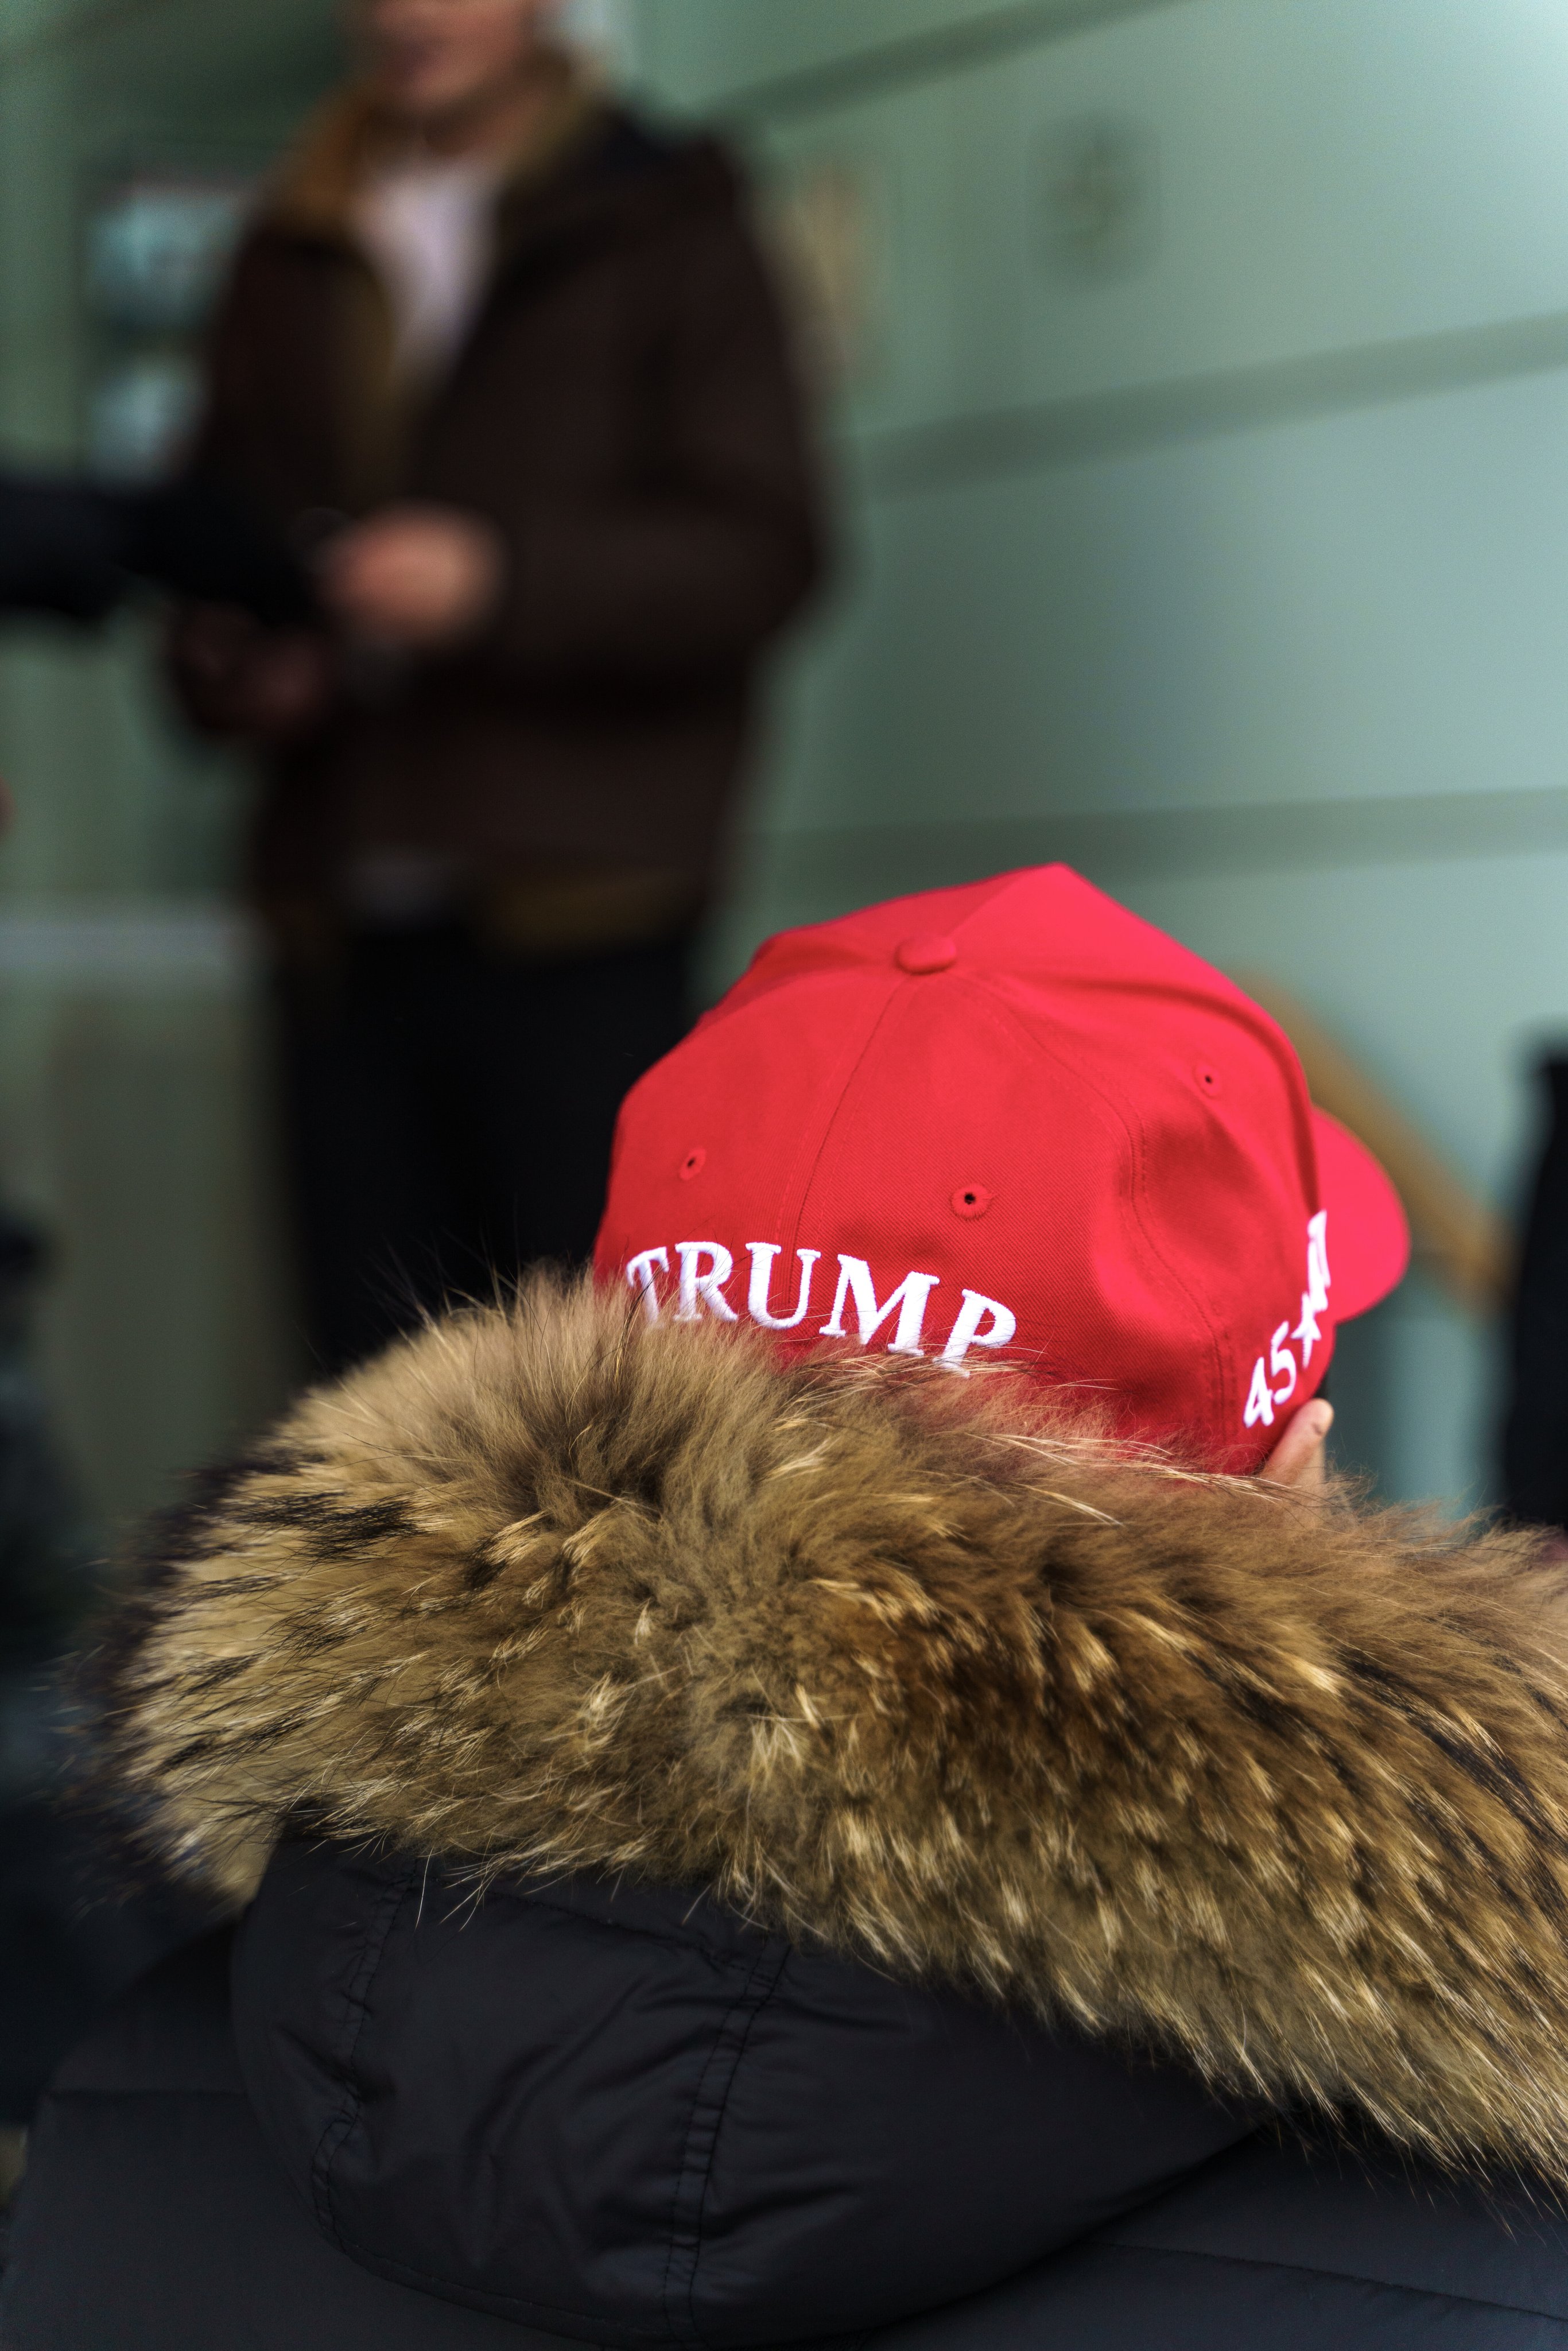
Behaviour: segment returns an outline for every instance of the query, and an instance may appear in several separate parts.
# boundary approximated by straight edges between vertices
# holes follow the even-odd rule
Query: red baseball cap
[[[1250,1470],[1268,1457],[1284,1419],[1322,1384],[1339,1322],[1392,1290],[1409,1259],[1406,1218],[1387,1177],[1362,1144],[1311,1103],[1299,1059],[1278,1024],[1222,975],[1061,865],[888,903],[773,938],[690,1037],[635,1086],[622,1109],[595,1263],[601,1280],[627,1283],[651,1316],[754,1323],[790,1349],[849,1343],[952,1368],[1007,1360],[1095,1404],[1122,1433],[1169,1443],[1218,1467]]]

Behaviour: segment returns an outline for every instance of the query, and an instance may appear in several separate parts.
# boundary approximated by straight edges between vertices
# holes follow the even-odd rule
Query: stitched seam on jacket
[[[1089,2249],[1116,2253],[1128,2252],[1162,2261],[1200,2261],[1252,2270],[1271,2270],[1397,2293],[1481,2309],[1537,2317],[1567,2327],[1568,2320],[1563,2314],[1440,2287],[1267,2256],[1245,2256],[1185,2248],[1164,2248],[1103,2237],[1091,2240]]]
[[[721,2124],[752,2026],[776,1991],[789,1955],[789,1946],[780,1943],[776,1950],[765,1948],[749,1970],[744,1988],[718,2028],[694,2098],[674,2205],[664,2295],[667,2323],[674,2338],[701,2351],[705,2340],[697,2326],[695,2305],[703,2215]]]
[[[310,2170],[311,2199],[319,2227],[340,2250],[346,2250],[332,2212],[330,2174],[338,2154],[362,2113],[363,2094],[351,2071],[369,2016],[369,1995],[397,1915],[410,1891],[419,1863],[413,1863],[385,1888],[371,1918],[345,2002],[344,2028],[332,2061],[347,2099],[343,2110],[328,2121],[318,2143]]]
[[[466,2306],[571,2318],[580,2323],[597,2326],[603,2325],[603,2314],[490,2291],[396,2259],[374,2246],[364,2244],[338,2227],[318,2192],[316,2204],[320,2224],[336,2247],[376,2273],[431,2290]],[[368,2015],[368,1992],[397,1915],[420,1865],[416,1862],[385,1896],[384,1915],[373,1918],[347,2005],[361,2004],[350,2047],[339,2059],[353,2109],[333,2119],[324,2131],[312,2168],[313,2182],[333,2160],[358,2117],[361,2095],[346,2076]],[[694,2100],[693,2116],[687,2133],[687,2152],[676,2194],[677,2212],[689,2166],[689,2151],[703,2091],[726,2037],[738,2013],[747,2011],[744,2026],[736,2037],[728,2076],[716,2098],[712,2134],[714,2140],[752,2020],[772,1993],[790,1953],[785,1945],[775,1954],[768,1944],[750,1962],[723,1955],[716,1963],[732,1970],[745,1966],[745,1980],[741,1991],[724,2015]],[[669,2340],[669,2328],[643,2330],[617,2321],[617,2331],[653,2345]],[[696,2195],[699,2214],[706,2187],[706,2165]],[[759,1990],[754,1990],[758,1975],[771,1963],[771,1974]],[[581,1915],[563,1906],[551,1906],[576,1918]],[[692,1946],[676,1941],[674,1947],[689,1954]],[[666,2289],[674,2245],[666,2261]],[[622,1928],[635,1934],[647,1930]]]
[[[638,1938],[689,1958],[695,1951],[718,1968],[750,1972],[758,1961],[743,1950],[727,1951],[705,1940],[698,1932],[691,1935],[590,1914],[544,1895],[508,1895],[504,1898],[549,1911],[552,1916],[566,1918],[577,1924]]]

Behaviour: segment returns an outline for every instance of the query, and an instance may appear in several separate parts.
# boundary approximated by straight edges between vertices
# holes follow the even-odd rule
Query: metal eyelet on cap
[[[951,1197],[951,1205],[955,1214],[965,1219],[976,1219],[984,1216],[993,1202],[994,1195],[984,1186],[973,1184],[961,1186],[954,1192]]]
[[[908,974],[921,976],[937,973],[950,968],[958,960],[958,947],[949,935],[934,933],[917,933],[901,942],[895,951],[894,959],[899,967]]]

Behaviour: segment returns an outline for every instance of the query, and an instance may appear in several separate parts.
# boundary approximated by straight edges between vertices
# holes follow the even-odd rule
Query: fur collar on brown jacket
[[[485,1877],[521,1871],[623,1873],[713,1891],[745,1912],[908,1976],[956,1980],[1185,2057],[1221,2087],[1366,2114],[1406,2144],[1448,2160],[1523,2160],[1568,2178],[1568,1633],[1563,1581],[1518,1537],[1471,1539],[1131,1457],[1020,1402],[1017,1382],[841,1364],[787,1369],[737,1334],[630,1321],[620,1301],[538,1284],[511,1310],[464,1313],[298,1405],[267,1448],[193,1512],[99,1660],[111,1765],[164,1861],[245,1902],[284,1822],[448,1858]]]
[[[286,158],[264,203],[263,217],[272,224],[304,233],[353,241],[354,208],[370,168],[399,152],[400,140],[369,88],[355,85],[330,97],[310,119],[296,146]],[[544,62],[542,102],[525,136],[505,161],[502,177],[503,194],[513,194],[549,172],[603,113],[604,97],[578,62],[565,52],[550,52]]]

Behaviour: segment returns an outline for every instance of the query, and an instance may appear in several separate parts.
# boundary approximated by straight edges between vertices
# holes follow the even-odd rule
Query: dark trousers
[[[491,1298],[538,1259],[575,1264],[589,1258],[601,1213],[616,1112],[631,1084],[679,1040],[688,1024],[686,939],[541,966],[494,956],[455,926],[357,937],[328,972],[282,974],[276,991],[283,1103],[309,1339],[321,1369],[332,1372],[363,1358],[428,1311],[465,1298]]]

